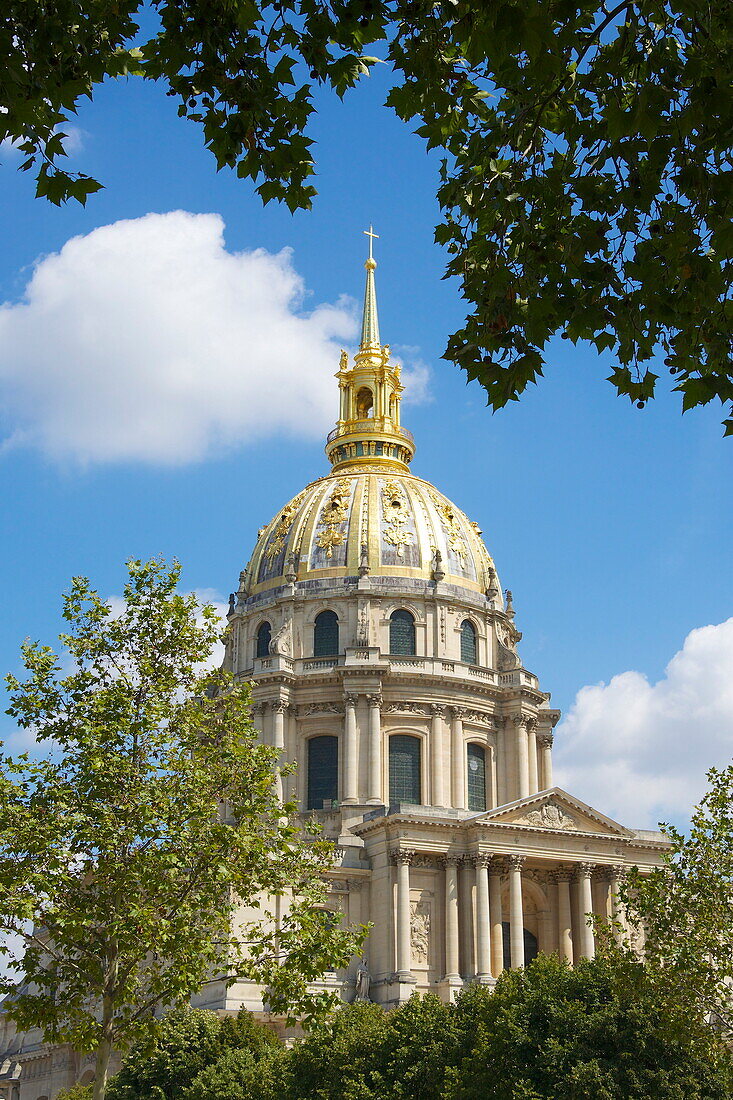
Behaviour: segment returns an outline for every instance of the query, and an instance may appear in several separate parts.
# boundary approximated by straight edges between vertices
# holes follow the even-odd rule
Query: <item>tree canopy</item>
[[[445,355],[481,384],[495,410],[515,399],[542,374],[549,361],[548,343],[556,334],[612,354],[615,365],[609,381],[641,407],[653,396],[658,376],[650,365],[661,357],[686,410],[713,401],[733,402],[733,340],[731,336],[733,71],[733,10],[728,0],[581,0],[499,0],[492,4],[463,0],[159,0],[9,0],[0,23],[0,137],[16,142],[37,179],[37,193],[55,202],[85,198],[101,184],[64,168],[64,123],[102,80],[127,74],[161,81],[179,103],[179,114],[199,124],[218,165],[254,181],[263,200],[284,200],[292,210],[311,206],[315,166],[307,127],[319,84],[342,96],[379,61],[389,64],[395,80],[387,101],[443,158],[438,196],[443,214],[435,237],[449,252],[446,274],[458,278],[469,316],[449,339]],[[153,34],[142,30],[152,15],[158,24]]]
[[[693,813],[688,834],[670,825],[663,827],[671,842],[671,850],[666,854],[665,865],[645,875],[634,870],[621,890],[632,924],[644,926],[644,951],[649,971],[664,985],[674,984],[680,1004],[687,1004],[691,1013],[704,1012],[729,1034],[733,1031],[733,907],[733,764],[722,770],[712,769],[708,774],[709,788]]]
[[[94,1100],[104,1096],[109,1055],[154,1030],[156,1011],[184,1002],[209,981],[227,985],[241,974],[266,985],[271,1011],[308,1018],[334,1003],[332,996],[311,992],[308,983],[330,968],[344,965],[358,946],[359,936],[338,927],[324,907],[324,876],[333,861],[329,844],[303,835],[278,800],[274,780],[275,752],[259,742],[251,724],[248,685],[236,684],[221,671],[201,671],[221,630],[215,610],[178,591],[179,566],[131,561],[120,614],[79,577],[64,600],[64,662],[49,647],[27,642],[22,649],[28,678],[7,677],[12,699],[8,713],[35,736],[47,755],[0,759],[0,928],[21,939],[24,948],[2,985],[13,994],[3,1007],[23,1030],[38,1026],[47,1041],[98,1052]],[[233,917],[241,905],[261,915],[244,923]],[[277,896],[285,899],[281,921],[270,911]]]

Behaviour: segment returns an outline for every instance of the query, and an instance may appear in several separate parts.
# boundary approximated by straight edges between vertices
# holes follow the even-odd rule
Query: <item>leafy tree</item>
[[[191,1092],[193,1099],[199,1076],[231,1054],[243,1055],[226,1065],[257,1066],[280,1054],[284,1048],[272,1030],[256,1022],[249,1012],[243,1010],[235,1017],[220,1018],[216,1013],[200,1009],[184,1008],[165,1013],[156,1034],[144,1037],[125,1057],[119,1072],[110,1081],[106,1100],[181,1100]]]
[[[687,836],[670,824],[663,827],[672,845],[664,866],[644,876],[633,870],[621,893],[633,925],[643,925],[645,936],[644,951],[649,970],[663,984],[673,983],[680,1001],[687,1004],[691,1013],[702,1011],[718,1021],[729,1034],[733,1031],[733,1004],[730,997],[733,984],[733,916],[731,905],[733,894],[733,769],[732,765],[722,770],[713,769],[708,773],[709,789],[692,815],[690,830]]]
[[[264,982],[273,1011],[314,1014],[331,1003],[331,998],[309,993],[306,984],[328,967],[343,965],[356,947],[349,932],[337,929],[322,908],[323,874],[332,857],[326,843],[304,839],[284,815],[273,785],[274,751],[258,743],[250,723],[248,689],[219,672],[200,673],[220,632],[214,609],[178,592],[179,566],[131,561],[122,612],[117,616],[84,579],[75,579],[64,602],[66,667],[50,648],[29,642],[22,648],[28,679],[7,678],[12,698],[8,713],[49,748],[46,758],[3,758],[0,779],[0,928],[23,938],[23,954],[10,966],[23,980],[6,1009],[22,1030],[39,1026],[48,1042],[68,1042],[78,1050],[97,1050],[94,1100],[104,1097],[111,1050],[122,1050],[155,1026],[154,1011],[183,1002],[210,979],[230,981],[239,973]],[[239,902],[256,908],[264,895],[292,895],[295,900],[278,930],[263,907],[261,919],[240,929],[231,921]]]
[[[541,1100],[694,1100],[725,1100],[733,1086],[730,1055],[698,1018],[676,1004],[673,989],[660,997],[660,987],[648,979],[644,966],[629,953],[620,951],[580,963],[573,968],[554,956],[540,956],[525,970],[504,971],[493,994],[483,987],[471,987],[460,995],[455,1011],[459,1039],[453,1085],[444,1094],[452,1100]]]
[[[279,1095],[278,1089],[281,1078],[280,1065],[284,1056],[272,1053],[258,1060],[247,1050],[232,1049],[226,1052],[212,1065],[201,1071],[187,1090],[180,1095],[180,1100],[268,1100]]]
[[[445,152],[438,195],[444,216],[435,234],[450,254],[447,273],[458,278],[470,315],[448,342],[446,355],[485,387],[492,407],[501,408],[539,378],[548,360],[547,343],[555,333],[612,352],[618,363],[609,380],[640,406],[653,396],[657,377],[648,364],[660,349],[685,408],[733,398],[730,288],[733,259],[731,138],[733,131],[733,10],[728,0],[618,0],[502,0],[486,5],[467,0],[178,0],[152,0],[159,27],[151,37],[141,31],[144,0],[8,0],[0,30],[0,137],[16,142],[38,178],[37,192],[58,203],[72,197],[83,201],[100,183],[62,168],[65,123],[81,101],[105,78],[131,74],[162,81],[179,103],[179,114],[199,123],[217,164],[255,181],[263,201],[284,200],[292,210],[312,204],[314,163],[307,128],[317,84],[344,95],[377,61],[364,50],[374,44],[395,75],[388,102],[403,120],[415,120],[428,146]]]
[[[55,1100],[93,1100],[93,1085],[80,1085],[78,1084],[68,1089],[62,1089]]]

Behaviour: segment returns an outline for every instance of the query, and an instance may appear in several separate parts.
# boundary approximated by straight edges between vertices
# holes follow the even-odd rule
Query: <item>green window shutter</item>
[[[486,755],[484,747],[470,742],[467,746],[467,771],[468,809],[474,811],[486,811]]]
[[[415,628],[413,615],[405,610],[395,610],[390,617],[390,653],[397,655],[415,655]]]
[[[320,613],[315,619],[314,632],[314,656],[336,656],[339,652],[339,621],[335,612],[328,610]]]
[[[390,803],[401,803],[421,804],[421,748],[420,739],[409,735],[392,735],[389,740],[389,769]]]
[[[308,767],[307,772],[308,786],[307,809],[322,809],[324,800],[336,801],[338,797],[338,736],[317,736],[308,739]]]
[[[269,655],[269,648],[271,640],[271,626],[269,622],[263,622],[258,629],[257,633],[256,648],[256,658],[265,657]]]
[[[476,632],[473,623],[469,620],[464,620],[461,626],[461,661],[473,665],[477,664],[477,653]]]

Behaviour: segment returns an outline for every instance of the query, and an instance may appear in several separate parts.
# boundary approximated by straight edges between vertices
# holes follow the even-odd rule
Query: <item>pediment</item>
[[[472,820],[478,823],[524,826],[559,831],[591,833],[628,837],[633,837],[633,832],[617,822],[577,799],[560,788],[555,787],[550,789],[481,814]]]

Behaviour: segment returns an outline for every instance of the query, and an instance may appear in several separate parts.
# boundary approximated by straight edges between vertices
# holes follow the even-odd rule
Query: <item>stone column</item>
[[[399,850],[392,853],[392,858],[397,868],[396,931],[396,979],[400,981],[415,982],[414,976],[411,971],[411,921],[410,898],[410,879],[409,868],[415,853],[409,850]]]
[[[446,971],[444,980],[460,981],[459,967],[459,921],[458,898],[458,866],[460,856],[445,856],[442,861],[445,871],[445,967]]]
[[[476,978],[480,982],[485,982],[490,979],[492,972],[491,913],[489,878],[488,868],[491,862],[490,856],[480,854],[473,857],[475,872],[476,904],[476,934],[477,970]]]
[[[465,789],[466,785],[466,768],[465,751],[463,737],[463,719],[465,715],[465,709],[460,707],[451,707],[451,763],[452,785],[452,808],[466,809]]]
[[[510,902],[510,936],[511,964],[512,968],[523,967],[525,962],[524,951],[524,936],[523,913],[522,884],[521,870],[524,863],[524,856],[510,856],[507,861],[509,870]]]
[[[348,919],[350,924],[360,924],[362,920],[361,903],[361,895],[363,884],[362,879],[349,879],[347,882],[348,896]]]
[[[251,711],[253,727],[258,736],[258,739],[264,743],[265,740],[264,735],[263,721],[264,707],[264,703],[253,703],[251,706]]]
[[[345,694],[345,722],[344,745],[343,778],[343,794],[342,803],[354,803],[358,801],[357,778],[357,741],[356,708],[359,697],[355,694]]]
[[[463,856],[459,866],[459,920],[460,936],[459,959],[459,972],[462,977],[469,978],[476,973],[474,945],[474,901],[473,897],[475,878],[472,860],[470,856]]]
[[[552,760],[552,753],[553,737],[552,733],[544,732],[538,738],[541,760],[541,769],[540,767],[542,785],[541,789],[546,790],[552,787],[553,783]]]
[[[527,725],[528,751],[528,772],[529,794],[534,794],[539,790],[538,763],[538,749],[536,731],[536,722],[530,719]]]
[[[578,868],[578,881],[580,890],[581,934],[581,940],[580,949],[581,957],[591,959],[595,954],[594,936],[592,926],[588,923],[588,918],[593,912],[591,877],[595,865],[588,863],[581,863]]]
[[[297,745],[297,708],[290,704],[287,709],[287,722],[285,744],[285,754],[286,760],[289,764],[298,758]],[[287,778],[285,796],[287,801],[297,801],[297,770],[290,772]]]
[[[285,713],[288,705],[283,701],[274,701],[272,705],[272,731],[273,745],[277,752],[276,779],[276,790],[279,801],[283,802],[283,784],[281,770],[281,766],[284,760],[285,736],[284,730],[285,724]]]
[[[572,928],[572,916],[570,892],[570,883],[573,875],[570,871],[558,870],[554,875],[558,891],[558,950],[560,958],[572,963],[573,959]]]
[[[432,704],[431,709],[432,714],[431,723],[431,761],[432,765],[431,788],[431,804],[435,806],[445,806],[447,803],[444,778],[444,750],[443,725],[446,708],[443,704]]]
[[[515,714],[513,718],[515,729],[515,750],[517,785],[516,797],[520,799],[529,796],[529,769],[527,727],[527,720],[525,716]]]
[[[503,970],[503,919],[501,889],[501,866],[495,856],[491,861],[488,879],[491,928],[491,973],[496,979]]]
[[[369,708],[367,801],[371,804],[380,804],[384,801],[382,790],[382,748],[381,711],[382,699],[381,694],[377,692],[366,696]]]

